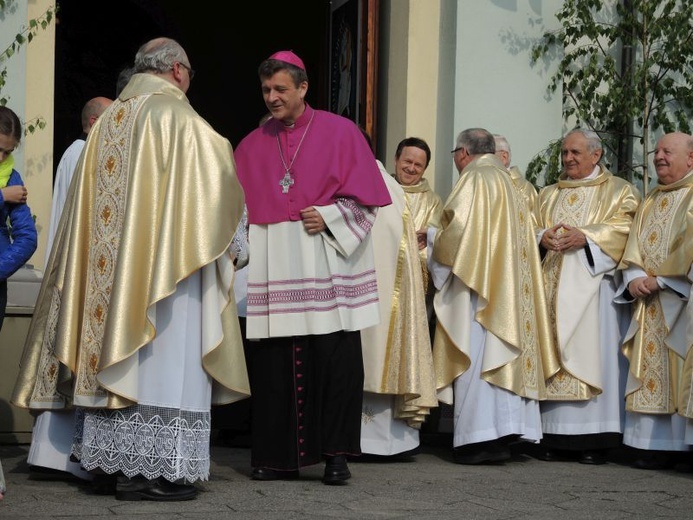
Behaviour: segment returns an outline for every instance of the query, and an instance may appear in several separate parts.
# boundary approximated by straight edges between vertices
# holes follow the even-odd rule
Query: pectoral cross
[[[280,180],[279,184],[282,188],[282,193],[286,194],[289,192],[289,188],[294,184],[294,180],[291,176],[289,170],[286,170],[285,174],[281,181]]]

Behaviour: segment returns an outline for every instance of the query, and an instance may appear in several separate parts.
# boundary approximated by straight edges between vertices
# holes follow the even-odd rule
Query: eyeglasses
[[[190,79],[191,81],[194,77],[195,75],[195,70],[193,69],[189,66],[181,62],[178,62],[180,66],[181,66],[188,70]]]
[[[457,151],[461,150],[465,147],[459,146],[461,147],[458,147],[452,150],[451,153],[452,154],[454,155]]]

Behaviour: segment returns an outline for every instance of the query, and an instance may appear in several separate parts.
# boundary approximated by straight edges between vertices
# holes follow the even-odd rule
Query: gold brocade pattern
[[[561,253],[546,251],[542,265],[552,329],[552,339],[555,343],[561,360],[561,367],[556,376],[547,381],[548,399],[565,401],[588,400],[602,393],[605,373],[600,361],[601,352],[614,348],[614,345],[602,345],[602,336],[597,324],[603,312],[602,301],[604,281],[613,281],[614,271],[593,270],[588,266],[587,249],[605,260],[610,259],[615,263],[621,260],[641,197],[636,188],[629,182],[614,175],[602,165],[587,178],[572,179],[563,174],[557,182],[541,189],[536,213],[539,229],[548,229],[563,223],[578,229],[585,237],[590,247]]]
[[[665,341],[669,333],[662,311],[659,294],[654,294],[639,304],[643,306],[641,317],[643,321],[641,341],[643,345],[640,361],[640,370],[642,385],[634,392],[628,395],[626,402],[627,409],[644,413],[671,413],[675,410],[677,378],[672,378],[672,374],[678,373],[678,368],[674,366],[676,362]],[[645,270],[649,273],[655,273],[668,256],[671,237],[673,232],[672,223],[676,220],[671,216],[676,213],[686,194],[686,189],[685,190],[661,191],[654,195],[649,212],[639,233],[640,250]]]
[[[36,410],[68,408],[72,406],[123,408],[138,402],[142,394],[136,382],[148,369],[137,362],[136,353],[155,338],[157,331],[150,312],[163,300],[176,292],[179,281],[198,271],[216,275],[209,282],[217,289],[204,292],[201,311],[202,322],[209,324],[211,333],[200,338],[200,359],[205,372],[213,379],[212,403],[224,404],[249,396],[249,384],[233,292],[233,268],[229,247],[243,212],[244,194],[236,175],[231,144],[194,111],[184,93],[171,83],[152,74],[135,74],[121,97],[104,112],[91,130],[76,169],[46,268],[23,350],[20,367],[11,401],[17,406]],[[114,250],[118,246],[117,263]]]
[[[677,210],[687,190],[676,190],[674,191],[662,191],[656,194],[655,199],[651,205],[651,210],[647,217],[639,236],[639,242],[645,270],[649,273],[654,273],[665,260],[668,254],[668,245],[672,231],[671,226],[674,221],[671,217]]]
[[[588,222],[590,208],[599,186],[583,186],[567,189],[560,189],[551,220],[556,223],[560,222],[575,227],[580,227]],[[590,386],[567,371],[563,365],[559,372],[547,380],[548,399],[555,400],[588,400],[596,395]],[[560,274],[562,266],[563,254],[555,251],[548,251],[543,261],[545,283],[549,314],[552,324],[557,322],[557,304]],[[558,346],[557,326],[552,328],[554,342]],[[560,229],[558,235],[565,230]]]
[[[138,96],[122,104],[115,117],[108,119],[101,128],[101,138],[107,145],[101,148],[98,163],[93,229],[87,268],[88,286],[92,289],[86,296],[84,318],[82,329],[82,347],[79,352],[78,371],[76,375],[75,391],[77,395],[104,397],[108,394],[95,379],[100,367],[100,357],[105,325],[109,309],[111,291],[125,216],[129,162],[129,157],[122,154],[122,142],[128,138],[139,106],[146,100],[148,96]]]
[[[598,248],[616,262],[620,262],[632,224],[634,215],[640,203],[641,197],[636,188],[630,183],[625,180],[615,176],[601,165],[599,172],[594,178],[573,180],[562,176],[557,183],[542,188],[539,198],[539,206],[536,212],[542,220],[546,220],[546,216],[551,214],[551,206],[555,203],[555,199],[562,190],[581,187],[598,187],[597,193],[594,200],[589,208],[589,214],[586,219],[586,224],[579,229],[588,239],[595,243]],[[546,221],[540,227],[548,229],[559,222]]]
[[[60,305],[60,294],[58,290],[54,288],[50,305],[50,310],[48,316],[47,333],[43,339],[43,347],[41,351],[38,369],[39,376],[31,397],[32,401],[62,403],[63,399],[58,391],[60,365],[55,356],[52,347],[55,343],[56,332],[58,313]]]
[[[537,205],[538,195],[537,189],[535,187],[530,181],[528,181],[516,166],[508,167],[508,172],[513,182],[527,202],[532,216],[533,217]]]
[[[645,346],[641,363],[641,372],[644,376],[643,383],[640,389],[626,397],[627,409],[645,413],[661,413],[673,410],[674,406],[674,392],[669,367],[669,351],[663,339],[668,335],[658,295],[653,295],[645,300],[644,325],[643,341]]]
[[[515,234],[518,249],[521,253],[519,257],[520,298],[521,334],[521,363],[524,385],[534,391],[539,392],[538,373],[543,371],[540,366],[541,355],[538,350],[537,329],[535,314],[532,274],[530,259],[526,237],[532,233],[533,223],[525,205],[520,204],[518,211],[518,221],[519,233]],[[518,200],[525,197],[519,187],[513,183],[513,188],[517,194]]]

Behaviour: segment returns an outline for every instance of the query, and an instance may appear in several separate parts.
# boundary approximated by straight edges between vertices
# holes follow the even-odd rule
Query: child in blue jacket
[[[37,248],[37,232],[30,209],[26,204],[27,192],[20,175],[14,168],[14,162],[11,154],[20,142],[22,134],[21,122],[16,114],[9,108],[0,105],[0,329],[2,329],[7,302],[7,279],[28,261]],[[5,480],[0,463],[0,501],[5,496]]]
[[[21,124],[16,114],[10,109],[3,106],[0,110],[0,330],[3,322],[7,300],[7,279],[30,259],[37,247],[37,232],[30,209],[26,203],[27,191],[23,184],[20,174],[13,167],[14,163],[11,153],[19,143],[22,135]]]

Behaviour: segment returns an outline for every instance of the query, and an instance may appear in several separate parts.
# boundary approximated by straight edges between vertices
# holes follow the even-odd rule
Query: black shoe
[[[691,453],[681,452],[677,454],[678,461],[673,464],[673,469],[680,473],[693,473],[693,457]]]
[[[655,470],[668,469],[673,466],[673,462],[667,452],[659,451],[645,451],[641,457],[635,460],[633,464],[635,468],[647,470]]]
[[[552,462],[562,460],[558,453],[554,450],[546,448],[541,448],[536,452],[535,457],[536,459],[544,461]]]
[[[190,500],[196,498],[198,492],[194,486],[190,485],[175,484],[161,477],[151,480],[147,480],[141,477],[129,478],[119,476],[116,485],[116,499],[126,501],[137,501],[141,500],[160,501],[179,501]]]
[[[540,445],[539,445],[533,453],[534,458],[544,461],[551,462],[555,462],[562,461],[560,462],[580,460],[578,459],[582,452],[560,449],[555,449]]]
[[[251,478],[254,480],[266,481],[281,480],[291,480],[299,478],[299,470],[277,470],[264,467],[257,467],[253,468]]]
[[[338,455],[336,456],[327,457],[327,459],[323,478],[322,480],[324,484],[331,485],[336,485],[345,483],[351,476],[347,463],[346,456],[342,455]]]
[[[106,475],[96,474],[90,484],[91,492],[96,495],[112,495],[116,493],[117,489],[117,478],[115,474],[113,475],[104,474]]]
[[[510,459],[512,455],[509,446],[504,442],[497,440],[492,440],[458,447],[454,449],[454,462],[460,464],[473,465],[485,463],[489,463],[502,462]]]
[[[75,476],[71,472],[35,465],[29,465],[30,479],[33,480],[54,481],[63,480],[81,479]]]
[[[586,450],[581,453],[581,455],[579,459],[579,463],[583,464],[596,465],[601,465],[607,463],[605,451],[601,450]]]

